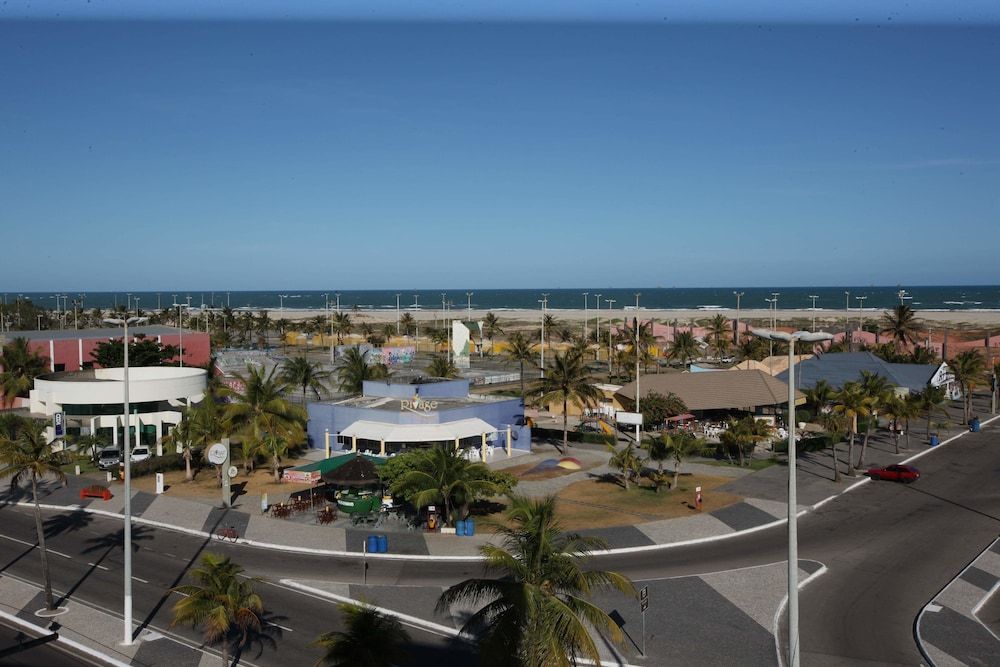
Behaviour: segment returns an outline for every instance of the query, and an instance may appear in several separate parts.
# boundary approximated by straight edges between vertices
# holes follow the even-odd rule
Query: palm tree
[[[232,401],[225,407],[224,420],[234,433],[241,436],[245,456],[244,467],[247,472],[251,471],[256,450],[262,445],[265,433],[281,437],[290,442],[298,442],[303,437],[306,420],[306,414],[303,408],[291,404],[283,397],[287,384],[277,376],[278,368],[274,366],[269,372],[248,363],[246,373],[234,375],[242,387],[242,391],[227,387],[222,392]]]
[[[658,493],[661,485],[665,482],[666,479],[663,468],[663,462],[669,459],[671,455],[672,438],[670,433],[664,431],[659,438],[653,438],[646,442],[646,448],[648,456],[648,461],[653,461],[657,462],[657,470],[653,475],[654,489]]]
[[[49,371],[46,357],[41,356],[37,350],[30,349],[28,340],[23,337],[18,337],[3,346],[0,356],[0,387],[3,393],[0,405],[5,406],[12,406],[15,398],[22,396],[27,396],[29,391],[33,388],[35,378]]]
[[[221,643],[223,665],[228,667],[230,650],[239,651],[248,644],[252,637],[264,631],[263,602],[253,585],[262,580],[258,577],[248,578],[242,575],[244,569],[227,558],[208,551],[202,557],[200,565],[191,571],[191,576],[197,583],[178,586],[170,590],[185,596],[173,605],[173,620],[171,625],[189,624],[193,628],[202,625],[206,644]]]
[[[970,349],[957,354],[947,364],[954,377],[954,381],[960,386],[963,396],[963,410],[964,424],[968,424],[971,419],[973,392],[984,378],[986,367],[985,359],[978,350]]]
[[[612,442],[607,445],[608,449],[612,454],[608,462],[609,467],[617,470],[621,473],[621,477],[624,489],[628,492],[630,482],[638,477],[642,470],[643,464],[642,460],[637,454],[634,443],[630,440],[622,450],[616,450],[615,446]]]
[[[853,455],[859,417],[868,417],[871,413],[871,401],[860,384],[855,382],[847,382],[837,394],[833,408],[834,412],[844,415],[848,422],[849,448],[847,462],[848,466],[847,475],[854,477],[856,472],[853,462]]]
[[[501,545],[487,544],[480,548],[485,560],[485,578],[466,580],[449,588],[439,597],[438,610],[446,610],[457,604],[484,605],[468,619],[462,630],[466,634],[482,633],[479,638],[480,660],[483,665],[508,665],[569,667],[580,654],[600,665],[600,654],[587,626],[592,626],[620,645],[625,638],[621,629],[603,610],[587,599],[594,590],[611,588],[633,597],[636,590],[631,581],[617,573],[585,568],[589,551],[606,546],[602,539],[564,532],[556,517],[556,499],[552,496],[537,498],[512,496],[502,524],[496,528],[502,539]]]
[[[550,344],[552,335],[560,326],[556,318],[550,314],[545,314],[543,318],[543,326],[545,333],[545,340],[546,346]]]
[[[678,431],[672,434],[665,432],[661,435],[660,440],[663,444],[668,457],[674,459],[674,468],[672,488],[677,488],[679,481],[680,472],[683,461],[698,452],[706,442],[685,431]],[[662,474],[662,462],[659,470]]]
[[[493,312],[488,312],[485,316],[483,322],[483,334],[490,342],[490,352],[493,353],[493,345],[495,336],[499,333],[503,333],[503,329],[497,316]]]
[[[841,482],[841,476],[838,457],[838,445],[841,435],[846,429],[845,425],[847,421],[846,417],[841,413],[831,411],[821,415],[819,420],[827,434],[830,436],[830,441],[832,453],[834,477],[833,481],[837,483]]]
[[[531,342],[524,336],[522,332],[518,331],[512,334],[508,339],[504,354],[509,360],[520,364],[521,397],[523,402],[525,398],[525,393],[524,366],[525,362],[534,364],[535,354],[535,344]]]
[[[331,373],[323,369],[320,363],[311,362],[305,355],[301,355],[285,359],[282,365],[281,379],[289,385],[302,387],[302,403],[305,404],[307,389],[311,389],[319,399],[328,392],[326,384],[330,377]]]
[[[0,478],[10,477],[11,489],[18,488],[27,478],[31,487],[37,536],[41,562],[46,608],[50,610],[55,609],[43,527],[38,499],[38,481],[51,475],[62,484],[66,484],[66,476],[60,466],[66,462],[64,453],[53,451],[50,443],[46,441],[45,423],[33,420],[24,420],[15,439],[0,438]]]
[[[265,432],[259,451],[260,451],[270,458],[273,477],[276,484],[281,482],[281,460],[288,455],[289,447],[289,441],[280,435],[280,430],[271,429]]]
[[[396,335],[396,326],[391,323],[386,323],[382,325],[380,333],[385,342],[391,341],[392,337]]]
[[[341,364],[337,370],[337,374],[340,390],[346,392],[359,395],[363,389],[363,383],[367,380],[385,379],[390,376],[388,369],[383,363],[369,364],[364,353],[357,348],[350,348],[344,353]]]
[[[750,465],[754,450],[758,444],[772,436],[771,428],[766,422],[755,419],[751,414],[740,419],[729,423],[729,427],[720,434],[721,441],[728,448],[734,448],[738,451],[739,466]]]
[[[815,383],[813,387],[805,391],[808,404],[813,408],[814,412],[817,416],[830,405],[834,399],[835,391],[831,385],[823,378]]]
[[[343,345],[343,338],[345,334],[350,334],[353,326],[350,315],[344,312],[338,312],[333,314],[332,319],[332,326],[333,332],[337,334],[338,345]]]
[[[435,328],[430,330],[429,336],[436,350],[438,346],[447,346],[449,338],[448,330],[444,328]]]
[[[728,350],[730,346],[731,328],[728,320],[721,313],[715,315],[710,321],[708,325],[708,335],[711,341],[711,346],[720,360]]]
[[[410,335],[411,332],[415,330],[415,320],[411,313],[404,313],[400,319],[401,332],[405,335]]]
[[[924,346],[917,345],[913,349],[909,356],[909,363],[920,364],[930,364],[937,363],[941,360],[939,358],[933,349]]]
[[[322,634],[312,644],[324,649],[324,656],[316,662],[316,667],[389,667],[399,664],[405,656],[404,646],[410,641],[409,635],[397,619],[383,614],[373,607],[363,604],[343,603],[338,605],[346,631],[333,631]]]
[[[690,361],[698,356],[700,352],[700,346],[691,331],[681,331],[676,334],[671,342],[666,355],[669,359],[680,360],[684,365],[686,369]]]
[[[914,402],[919,411],[924,412],[926,416],[925,437],[930,437],[930,431],[932,414],[935,410],[942,409],[946,399],[946,391],[944,387],[935,387],[927,385],[921,392],[915,395]]]
[[[865,455],[874,424],[877,428],[878,412],[891,402],[895,394],[889,382],[882,376],[869,371],[861,371],[861,386],[862,390],[869,400],[869,409],[871,413],[871,418],[867,420],[867,424],[858,461],[857,468],[863,468]]]
[[[909,305],[899,304],[891,310],[883,313],[879,334],[889,334],[898,353],[902,353],[908,345],[916,345],[918,338],[918,332],[915,313]]]
[[[763,340],[754,336],[746,333],[740,340],[737,350],[738,356],[743,360],[752,360],[761,361],[768,356],[768,347]]]
[[[424,370],[429,376],[439,378],[455,378],[459,376],[459,370],[452,360],[446,355],[434,354],[430,363]]]
[[[460,520],[466,518],[469,506],[477,497],[491,495],[497,491],[496,485],[489,480],[489,469],[485,464],[472,462],[463,457],[454,447],[446,444],[437,444],[426,455],[417,459],[414,469],[405,473],[392,484],[392,492],[405,494],[413,505],[421,508],[431,504],[445,506],[445,521],[451,523],[455,513]]]
[[[550,366],[546,369],[537,389],[540,393],[539,402],[544,405],[558,401],[562,401],[563,415],[563,453],[568,447],[568,404],[572,403],[579,408],[589,407],[597,404],[602,396],[601,392],[592,384],[593,380],[584,362],[582,353],[574,348],[561,353],[556,353]]]
[[[909,419],[918,413],[918,409],[912,396],[901,397],[893,392],[887,401],[883,403],[882,409],[893,424],[892,434],[895,452],[898,456],[900,452],[899,442],[901,433],[905,433],[907,448],[909,444]]]

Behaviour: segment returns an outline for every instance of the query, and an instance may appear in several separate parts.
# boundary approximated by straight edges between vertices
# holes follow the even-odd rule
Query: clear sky
[[[54,20],[36,3],[33,15],[16,4],[0,15],[0,278],[3,291],[338,288],[652,286],[999,283],[997,253],[1000,233],[1000,24],[991,20],[879,20],[718,24],[647,20],[527,21],[215,21]]]

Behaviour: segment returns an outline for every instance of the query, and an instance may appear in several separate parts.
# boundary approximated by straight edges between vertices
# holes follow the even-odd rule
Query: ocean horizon
[[[910,304],[915,310],[936,311],[1000,311],[1000,285],[964,286],[892,286],[697,288],[572,288],[499,289],[345,290],[339,292],[340,310],[383,310],[396,308],[398,293],[400,310],[443,310],[443,301],[450,309],[505,310],[540,309],[544,297],[550,310],[584,309],[609,309],[635,309],[637,292],[639,310],[719,310],[736,308],[738,292],[740,307],[746,309],[768,308],[773,294],[777,294],[776,306],[780,310],[886,309],[902,303]],[[278,311],[282,309],[322,311],[338,307],[337,292],[330,290],[184,290],[180,291],[102,292],[60,292],[60,308],[72,309],[74,303],[85,308],[110,308],[130,301],[129,307],[145,310],[162,309],[179,302],[194,307],[245,309]],[[18,297],[30,299],[36,306],[56,310],[56,292],[5,292],[3,304],[13,304]]]

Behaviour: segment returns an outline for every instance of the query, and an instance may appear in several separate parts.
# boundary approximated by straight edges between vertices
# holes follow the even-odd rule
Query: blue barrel
[[[373,535],[369,535],[367,538],[367,551],[370,553],[379,553],[379,546],[377,536]]]
[[[977,417],[971,420],[970,427],[971,432],[980,432],[981,428],[981,424],[980,419]]]
[[[377,538],[378,553],[388,553],[388,540],[386,535],[378,535]]]
[[[466,535],[466,521],[461,519],[456,521],[455,525],[456,531],[456,536],[462,536]]]
[[[466,529],[465,536],[473,536],[475,532],[473,519],[466,519],[465,526],[466,524]]]
[[[938,436],[936,435],[931,435],[929,440],[929,444],[933,447],[938,445],[940,441]]]

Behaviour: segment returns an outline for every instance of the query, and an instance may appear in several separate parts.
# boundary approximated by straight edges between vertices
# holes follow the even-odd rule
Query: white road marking
[[[5,535],[0,535],[0,537],[27,546],[34,548],[38,548],[38,544],[25,541]],[[47,553],[51,553],[72,560],[73,557],[62,552],[50,548],[46,548]]]
[[[99,564],[88,562],[87,564],[92,567],[95,567],[105,571],[110,571],[108,567]]]
[[[142,583],[148,584],[150,583],[149,581],[142,578],[136,576],[132,576],[132,579],[138,581]]]
[[[295,631],[291,628],[272,622],[268,623],[283,630],[290,632],[294,632]]]

